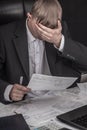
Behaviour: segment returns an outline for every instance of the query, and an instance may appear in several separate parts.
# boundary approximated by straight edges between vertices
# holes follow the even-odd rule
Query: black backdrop
[[[62,6],[63,10],[63,20],[64,18],[67,22],[71,35],[73,40],[76,40],[87,46],[87,0],[59,0]],[[31,6],[34,1],[35,0],[12,0],[14,1],[10,0],[0,0],[0,24],[4,23],[8,23],[6,22],[11,21],[15,19],[19,19],[23,17],[24,16],[24,12],[28,9],[28,6]],[[12,8],[13,6],[13,10]]]
[[[62,6],[63,10],[63,20],[64,18],[67,22],[72,38],[73,39],[78,41],[87,46],[87,0],[59,0]]]

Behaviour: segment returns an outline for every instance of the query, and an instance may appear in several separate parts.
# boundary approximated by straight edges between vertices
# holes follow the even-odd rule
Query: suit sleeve
[[[66,25],[64,27],[64,33],[63,31],[65,38],[65,40],[63,52],[62,51],[61,57],[65,58],[65,59],[70,61],[70,59],[73,63],[73,67],[74,67],[80,71],[81,72],[85,72],[83,71],[87,72],[87,47],[81,43],[78,42],[71,39],[69,32],[68,34],[68,29]]]
[[[5,77],[5,72],[4,74],[5,68],[5,52],[4,41],[1,36],[1,33],[0,36],[0,101],[4,100],[4,93],[6,86],[10,83],[6,82]]]

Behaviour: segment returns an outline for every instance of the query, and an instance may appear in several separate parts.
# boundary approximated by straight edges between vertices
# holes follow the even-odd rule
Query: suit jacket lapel
[[[54,75],[55,75],[56,71],[55,66],[57,53],[57,49],[54,48],[53,44],[51,44],[47,42],[45,42],[45,46],[47,59],[50,70],[51,74]]]
[[[26,75],[29,80],[29,61],[28,50],[28,46],[26,32],[25,22],[21,23],[18,23],[17,26],[17,30],[15,31],[14,40],[13,38],[15,48],[18,56],[21,64]]]

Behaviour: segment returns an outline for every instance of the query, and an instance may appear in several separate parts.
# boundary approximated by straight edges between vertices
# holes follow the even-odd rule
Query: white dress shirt
[[[33,36],[29,30],[27,25],[26,23],[27,33],[27,38],[28,44],[29,58],[29,64],[30,70],[29,68],[30,72],[29,70],[30,77],[31,77],[33,73],[45,74],[50,75],[50,72],[46,56],[45,47],[44,45],[46,44],[41,40],[37,39],[34,37]]]
[[[30,79],[33,73],[45,74],[50,75],[51,75],[47,60],[45,49],[44,43],[45,44],[42,40],[36,39],[31,33],[27,25],[27,21],[26,23],[27,37],[28,44],[29,60],[29,69]],[[10,101],[9,96],[9,94],[13,86],[14,85],[8,85],[5,90],[4,95],[4,97],[6,101]],[[57,48],[55,45],[54,47],[58,49],[60,49],[58,50],[62,52],[64,47],[64,37],[62,34],[62,38],[61,43],[59,48]]]

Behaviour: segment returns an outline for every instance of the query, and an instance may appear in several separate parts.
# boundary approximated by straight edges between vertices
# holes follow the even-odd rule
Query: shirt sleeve
[[[8,85],[5,90],[4,95],[5,100],[8,101],[12,102],[9,97],[10,92],[13,86],[14,85]]]
[[[61,52],[63,52],[65,40],[64,35],[62,35],[61,44],[60,42],[60,47],[59,48],[54,45],[54,47],[60,51]]]

